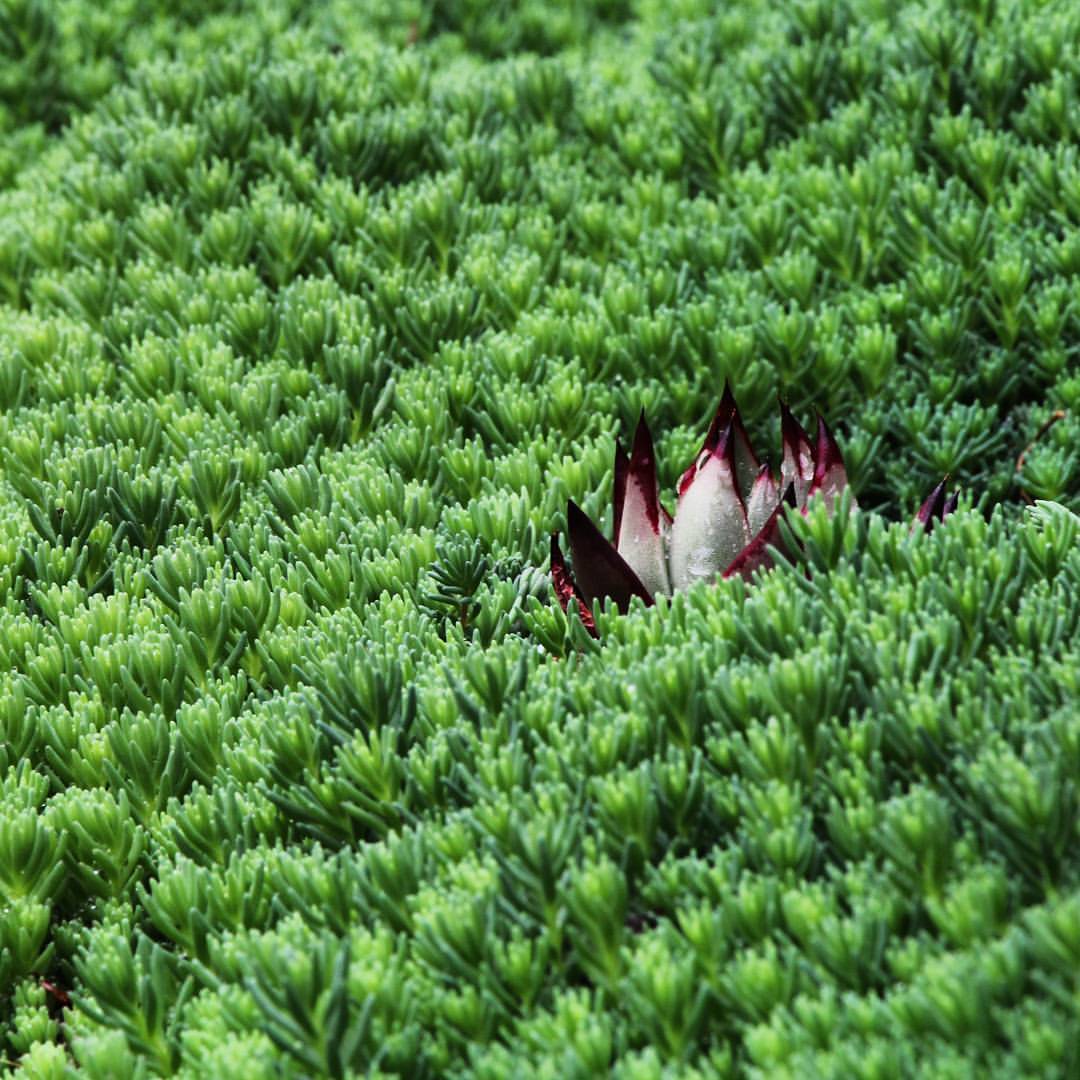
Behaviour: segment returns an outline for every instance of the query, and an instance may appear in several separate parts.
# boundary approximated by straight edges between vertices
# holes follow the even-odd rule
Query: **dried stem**
[[[1066,410],[1059,409],[1054,411],[1051,415],[1041,426],[1033,438],[1020,454],[1016,462],[1015,471],[1018,475],[1022,470],[1026,457],[1035,445],[1050,429],[1053,425],[1066,418]],[[1028,504],[1032,504],[1034,500],[1021,486],[1020,494]]]

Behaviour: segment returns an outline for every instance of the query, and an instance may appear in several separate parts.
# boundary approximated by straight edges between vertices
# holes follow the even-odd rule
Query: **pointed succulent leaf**
[[[794,485],[795,498],[799,506],[805,505],[810,486],[813,480],[815,469],[815,454],[808,435],[795,418],[785,403],[781,402],[781,420],[783,447],[783,455],[781,467],[781,489],[785,489],[790,485]]]
[[[642,411],[635,434],[632,450],[620,483],[618,456],[616,460],[616,494],[622,489],[621,505],[616,504],[615,548],[651,594],[670,592],[666,555],[668,523],[659,503],[655,456],[651,434]]]
[[[933,489],[921,505],[911,526],[911,531],[916,531],[921,525],[926,532],[931,531],[935,519],[939,519],[945,500],[945,487],[948,479],[946,475]]]
[[[781,546],[781,537],[779,524],[782,514],[794,504],[794,487],[789,487],[784,500],[778,499],[775,506],[761,527],[745,547],[738,554],[724,572],[722,576],[726,579],[735,576],[748,578],[759,568],[771,568],[773,561],[768,548]]]
[[[816,447],[814,457],[814,472],[807,498],[820,492],[830,508],[836,497],[848,487],[846,472],[840,449],[823,418],[819,414]],[[850,495],[852,509],[858,508],[853,495]]]
[[[568,613],[572,605],[576,605],[578,613],[586,629],[595,636],[597,632],[591,611],[575,582],[567,566],[558,541],[557,533],[552,533],[550,558],[552,579],[555,591],[563,610]]]
[[[627,610],[631,597],[638,596],[649,606],[653,603],[652,597],[635,572],[583,511],[571,499],[568,503],[567,517],[568,533],[576,580],[586,603],[591,606],[598,598],[611,597],[622,611]]]
[[[779,503],[779,490],[767,463],[761,465],[746,502],[747,510],[748,527],[752,537],[762,528]]]
[[[945,517],[956,509],[959,492],[946,495],[946,486],[950,477],[946,475],[934,488],[921,505],[911,526],[911,531],[915,531],[922,527],[926,532],[930,532],[935,524],[943,521]]]
[[[759,473],[760,465],[741,418],[729,381],[725,380],[724,391],[702,448],[715,451],[725,431],[729,430],[732,441],[732,454],[740,493],[746,500]]]
[[[713,578],[726,567],[750,539],[746,510],[739,492],[733,458],[731,427],[722,434],[717,450],[704,452],[694,473],[681,491],[671,532],[670,547],[671,584],[676,590],[685,588],[699,580]]]

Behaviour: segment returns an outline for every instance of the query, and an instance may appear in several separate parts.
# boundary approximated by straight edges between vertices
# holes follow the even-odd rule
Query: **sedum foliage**
[[[0,1041],[9,1076],[844,1077],[1076,1076],[1080,947],[1080,452],[1079,8],[1063,1],[706,3],[180,2],[0,0]],[[861,512],[796,521],[805,561],[597,616],[602,645],[553,601],[545,541],[570,497],[602,522],[614,445],[645,407],[661,432],[659,461],[687,459],[727,377],[757,442],[776,445],[775,394],[835,424]],[[907,530],[920,498],[947,472],[968,495],[929,536]]]

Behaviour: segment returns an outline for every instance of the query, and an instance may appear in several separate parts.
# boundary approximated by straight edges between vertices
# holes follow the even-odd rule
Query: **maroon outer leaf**
[[[567,511],[567,528],[576,579],[582,594],[589,605],[601,597],[611,597],[622,612],[626,610],[632,597],[638,596],[648,605],[653,604],[653,598],[627,563],[576,503],[570,500]]]
[[[591,611],[575,582],[567,566],[559,544],[557,533],[551,533],[551,553],[550,558],[552,579],[555,591],[563,610],[568,613],[572,603],[576,605],[582,623],[593,636],[597,636],[597,632]]]

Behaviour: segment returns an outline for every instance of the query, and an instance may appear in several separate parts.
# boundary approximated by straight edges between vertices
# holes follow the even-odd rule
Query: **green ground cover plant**
[[[1080,145],[1080,7],[1068,0],[595,2],[0,0],[0,1074],[6,1077],[706,1077],[1074,1077],[1080,1069]],[[663,498],[697,450],[726,379],[756,447],[781,446],[778,394],[806,426],[817,408],[837,434],[858,512],[791,514],[789,554],[770,569],[594,612],[598,637],[559,605],[549,578],[549,533],[565,531],[568,499],[610,534],[611,462],[644,408],[652,424]],[[962,492],[959,507],[928,533],[909,522],[943,474]]]

